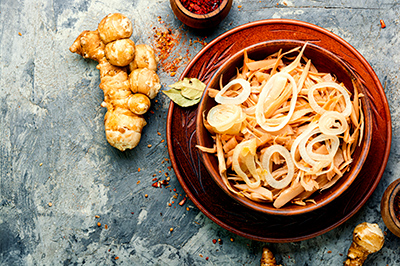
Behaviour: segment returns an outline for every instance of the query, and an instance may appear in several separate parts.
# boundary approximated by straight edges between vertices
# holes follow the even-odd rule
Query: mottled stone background
[[[394,180],[400,177],[399,96],[400,47],[399,4],[394,0],[353,0],[309,1],[234,0],[232,9],[227,18],[207,36],[183,26],[174,16],[168,0],[69,0],[18,0],[0,0],[0,156],[0,265],[105,265],[114,264],[139,265],[259,265],[262,246],[268,245],[276,255],[278,263],[285,265],[341,265],[345,259],[354,226],[365,221],[378,223],[387,233],[385,246],[380,252],[369,257],[366,265],[400,265],[400,240],[387,230],[380,216],[379,203],[384,190]],[[122,12],[134,21],[134,33],[131,39],[138,43],[154,44],[154,30],[171,28],[180,43],[171,56],[170,61],[181,55],[183,59],[174,78],[161,68],[158,72],[164,88],[177,80],[187,63],[203,46],[198,40],[208,42],[222,33],[239,25],[256,20],[271,18],[288,18],[306,21],[323,27],[342,37],[359,51],[373,67],[384,87],[389,101],[393,123],[393,136],[392,149],[387,169],[377,189],[364,207],[346,223],[323,235],[307,241],[282,244],[266,244],[239,237],[221,228],[206,217],[189,200],[183,207],[177,204],[185,195],[170,167],[165,139],[166,120],[169,102],[162,93],[153,102],[152,113],[146,116],[147,122],[140,145],[133,150],[122,153],[110,146],[105,140],[103,121],[105,110],[99,106],[104,96],[99,88],[99,74],[95,63],[69,52],[69,47],[82,30],[95,29],[102,18],[111,12]],[[163,180],[166,174],[171,177],[170,188],[155,188],[151,187],[153,175]],[[384,20],[388,27],[381,29],[379,19]],[[212,239],[221,239],[222,243],[213,244]]]

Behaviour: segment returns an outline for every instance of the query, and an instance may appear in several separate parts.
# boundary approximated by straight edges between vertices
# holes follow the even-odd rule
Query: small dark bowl
[[[385,224],[390,231],[395,235],[400,238],[400,220],[396,217],[395,208],[394,210],[395,197],[400,194],[400,179],[397,179],[397,180],[391,183],[385,191],[382,198],[381,203],[381,215]]]
[[[205,14],[196,14],[191,12],[183,6],[180,0],[170,0],[170,4],[173,11],[177,18],[183,23],[190,27],[198,29],[205,29],[215,27],[227,16],[231,8],[232,4],[232,0],[222,0],[221,3],[217,9],[209,13]]]
[[[282,207],[277,209],[270,203],[255,202],[230,192],[219,175],[217,157],[213,154],[205,153],[201,153],[201,155],[204,165],[214,180],[224,192],[240,203],[249,208],[254,210],[273,215],[282,215],[286,216],[303,214],[320,208],[331,202],[342,194],[351,184],[357,177],[367,157],[371,143],[372,137],[372,114],[369,105],[366,91],[354,74],[340,58],[329,51],[309,42],[303,54],[309,58],[320,72],[330,73],[337,77],[340,82],[343,82],[350,92],[354,91],[352,80],[360,85],[358,90],[366,96],[362,98],[363,111],[365,118],[365,122],[364,137],[361,145],[357,147],[353,155],[353,161],[350,169],[333,187],[321,192],[315,192],[311,198],[315,199],[316,204],[308,203],[304,206],[301,206],[289,203]],[[236,69],[242,67],[244,50],[246,50],[249,57],[254,60],[259,60],[263,59],[268,55],[275,53],[281,49],[285,52],[305,44],[303,41],[295,40],[273,40],[256,44],[241,51],[230,57],[216,72],[208,84],[198,109],[196,124],[197,143],[202,146],[209,147],[213,147],[213,141],[211,135],[203,125],[203,112],[207,113],[216,103],[213,98],[208,96],[208,88],[219,88],[219,81],[222,74],[222,84],[227,84],[230,79],[236,75]]]

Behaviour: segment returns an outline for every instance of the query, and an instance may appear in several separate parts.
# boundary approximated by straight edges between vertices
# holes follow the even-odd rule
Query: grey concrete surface
[[[118,12],[125,14],[134,21],[134,33],[131,38],[137,43],[154,44],[154,28],[170,28],[180,40],[176,51],[169,60],[188,49],[188,57],[193,57],[203,46],[197,42],[189,43],[206,36],[182,25],[174,16],[168,0],[68,0],[18,0],[0,0],[0,265],[259,265],[262,246],[267,245],[275,252],[278,263],[285,265],[341,265],[345,259],[354,226],[365,221],[378,223],[387,233],[385,245],[381,251],[370,256],[365,265],[400,265],[400,240],[386,229],[379,213],[379,203],[384,190],[391,182],[400,177],[399,80],[400,47],[399,2],[394,0],[290,0],[282,1],[234,0],[232,10],[222,23],[207,35],[206,42],[232,28],[251,21],[269,18],[288,18],[306,21],[323,27],[342,37],[359,51],[373,67],[383,85],[387,94],[393,121],[393,140],[390,158],[383,178],[373,195],[361,210],[343,225],[321,236],[302,242],[280,244],[262,243],[239,237],[215,224],[204,215],[189,200],[183,207],[177,204],[185,195],[170,167],[165,139],[166,122],[169,100],[160,93],[152,107],[153,113],[146,116],[148,122],[139,146],[133,150],[122,153],[111,147],[105,140],[103,121],[105,110],[99,106],[104,96],[98,86],[100,81],[96,64],[69,52],[69,47],[82,30],[94,30],[102,18],[109,13]],[[159,73],[164,88],[177,80],[188,61],[184,58],[174,78],[160,68]],[[171,177],[170,189],[151,187],[153,176],[163,179],[166,173]],[[381,29],[379,19],[384,19],[387,28]],[[222,244],[211,242],[221,238]]]

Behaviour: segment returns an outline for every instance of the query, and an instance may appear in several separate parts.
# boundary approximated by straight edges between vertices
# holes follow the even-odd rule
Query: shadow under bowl
[[[353,84],[356,84],[360,93],[364,95],[361,99],[365,122],[364,135],[361,145],[357,146],[353,154],[353,160],[350,170],[339,179],[334,186],[321,192],[316,192],[310,197],[315,200],[315,204],[309,202],[304,206],[296,205],[289,202],[281,208],[277,209],[270,203],[257,202],[230,192],[219,174],[218,167],[218,161],[215,155],[203,152],[199,152],[205,167],[213,179],[223,191],[235,200],[246,207],[266,214],[286,216],[302,214],[313,211],[322,207],[333,201],[345,191],[357,177],[367,157],[372,139],[372,114],[369,105],[366,90],[361,82],[357,79],[355,75],[340,58],[331,52],[312,43],[308,43],[303,55],[311,60],[319,72],[330,73],[340,82],[343,82],[347,89],[352,93],[354,92]],[[232,56],[218,69],[209,82],[199,105],[196,121],[196,130],[197,144],[206,147],[212,147],[214,143],[211,135],[203,125],[203,113],[206,115],[211,108],[217,104],[214,99],[208,96],[208,88],[219,88],[220,79],[222,79],[222,84],[227,84],[231,78],[235,76],[237,70],[243,66],[244,52],[246,50],[249,58],[253,60],[260,60],[264,59],[269,55],[279,51],[286,52],[296,47],[303,46],[305,42],[298,40],[271,40],[250,46],[240,51]]]

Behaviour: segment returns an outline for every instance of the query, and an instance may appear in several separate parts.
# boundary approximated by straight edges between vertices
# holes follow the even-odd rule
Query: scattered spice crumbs
[[[95,218],[100,218],[100,216],[99,215],[95,215]]]
[[[209,259],[209,257],[204,258],[208,261]]]
[[[153,146],[150,144],[148,144],[147,147],[150,148]]]
[[[171,232],[175,229],[172,228],[170,228],[170,232]]]
[[[218,240],[214,239],[212,240],[213,244],[216,244],[218,242],[216,241]]]
[[[43,164],[44,163],[40,163],[39,166],[42,166]]]
[[[48,204],[49,207],[52,207],[52,203],[50,201]]]
[[[99,223],[98,221],[97,226],[100,227],[101,225],[100,221]]]
[[[145,198],[148,198],[148,194],[145,194]]]
[[[230,238],[230,241],[233,242],[234,242],[234,238]]]
[[[105,229],[108,229],[108,225],[106,223],[105,225]]]
[[[327,251],[328,254],[332,253],[332,251],[328,250],[330,251]]]
[[[142,171],[141,170],[141,168],[138,168],[138,172]]]
[[[115,260],[118,260],[119,259],[118,255],[116,258],[115,256]]]
[[[141,181],[139,180],[138,179],[137,184],[140,184]]]
[[[18,32],[19,36],[22,36],[21,32]]]

